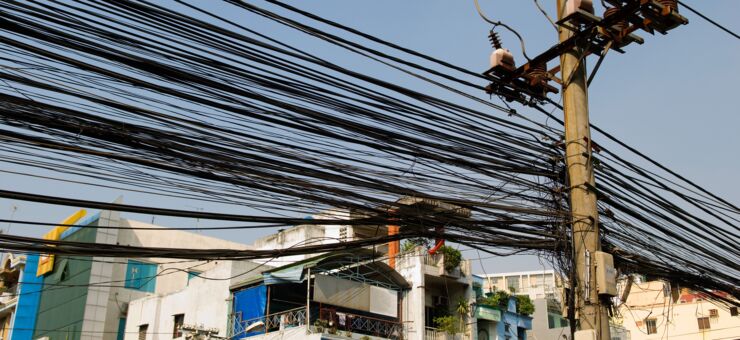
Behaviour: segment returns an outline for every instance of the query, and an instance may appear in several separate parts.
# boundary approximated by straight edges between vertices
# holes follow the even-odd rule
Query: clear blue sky
[[[692,23],[674,30],[666,36],[637,33],[646,38],[646,44],[629,46],[625,55],[609,52],[590,90],[591,121],[614,135],[713,192],[736,204],[740,203],[740,182],[737,177],[740,167],[740,110],[734,100],[740,95],[740,41],[721,31],[689,12],[683,11]],[[486,70],[491,49],[486,37],[489,26],[477,16],[472,0],[376,0],[368,1],[322,0],[318,1],[288,1],[293,5],[404,46],[476,71]],[[126,203],[182,209],[241,213],[233,207],[191,201],[173,200],[56,183],[51,189],[48,182],[3,174],[2,189],[108,201],[123,193]],[[525,37],[528,53],[533,56],[555,43],[557,34],[530,0],[481,0],[481,4],[488,16],[513,26]],[[0,200],[0,217],[10,218],[13,205],[19,207],[13,218],[26,220],[59,221],[76,209],[5,200]],[[740,12],[740,0],[684,1],[735,31],[740,31],[736,15]],[[485,260],[486,272],[541,269],[536,259],[530,257],[493,258]],[[247,243],[274,230],[214,232],[208,234]],[[39,236],[49,228],[12,225],[11,234]],[[157,217],[156,224],[196,227],[196,220]],[[504,44],[514,51],[519,64],[525,59],[518,52],[518,43],[512,35],[503,32]],[[336,60],[348,67],[364,67],[353,58],[344,59],[339,54]],[[553,17],[555,0],[540,0]],[[125,216],[151,222],[151,216],[126,214]],[[423,92],[449,96],[437,89],[419,88]],[[313,44],[298,41],[298,45],[312,52]],[[208,0],[208,5],[220,10],[222,4]],[[245,13],[228,13],[239,21]],[[200,221],[200,226],[214,226],[214,222]],[[274,6],[258,1],[257,5],[272,9]],[[539,114],[526,110],[519,110],[534,117]],[[286,32],[274,31],[278,39]],[[377,77],[386,78],[392,75],[380,73]],[[480,266],[475,262],[474,270],[480,273]],[[10,169],[8,165],[0,164],[3,169]],[[474,251],[465,256],[475,257]],[[596,60],[590,58],[589,67]],[[377,72],[388,72],[378,67]]]

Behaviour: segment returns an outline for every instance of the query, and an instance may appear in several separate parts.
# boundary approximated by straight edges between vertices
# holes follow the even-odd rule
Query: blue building
[[[474,314],[477,321],[477,339],[482,340],[527,340],[527,330],[532,330],[532,316],[517,313],[517,306],[518,300],[514,295],[508,298],[505,306],[492,306],[480,303],[476,304]],[[482,278],[475,276],[474,288],[479,302],[486,295],[482,290]]]

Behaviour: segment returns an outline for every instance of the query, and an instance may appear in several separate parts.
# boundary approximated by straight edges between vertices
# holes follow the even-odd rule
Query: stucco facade
[[[660,339],[683,340],[731,340],[740,339],[740,317],[737,312],[737,308],[733,309],[723,305],[715,304],[705,296],[687,290],[675,289],[671,290],[670,285],[661,281],[648,281],[650,282],[634,283],[626,300],[619,310],[619,322],[630,331],[632,340],[656,340]]]
[[[42,338],[72,340],[117,340],[122,336],[129,302],[152,294],[166,294],[180,290],[188,284],[190,272],[204,272],[216,266],[213,262],[188,261],[157,258],[135,258],[77,257],[55,256],[53,270],[40,277],[35,276],[36,268],[28,268],[23,278],[39,281],[21,285],[21,289],[26,290],[21,301],[24,327],[33,331],[17,332],[11,340],[29,340]],[[248,249],[247,245],[182,231],[166,230],[160,226],[120,218],[120,213],[112,211],[102,211],[90,214],[75,227],[68,228],[61,235],[61,240],[150,247],[181,247],[185,245],[196,248]],[[151,269],[148,277],[136,270],[141,268]],[[100,226],[110,226],[116,228],[95,228]]]
[[[132,301],[129,305],[126,322],[125,340],[139,340],[139,331],[142,325],[147,325],[146,340],[175,339],[182,338],[182,333],[175,334],[175,316],[181,316],[181,322],[186,325],[196,325],[203,328],[218,330],[214,335],[227,336],[228,319],[230,304],[230,294],[229,287],[236,282],[247,276],[256,274],[268,267],[247,261],[215,261],[212,269],[202,272],[199,277],[194,277],[189,281],[187,286],[176,292],[165,294],[154,294]]]

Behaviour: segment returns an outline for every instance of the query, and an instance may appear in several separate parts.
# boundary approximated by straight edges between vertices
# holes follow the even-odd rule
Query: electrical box
[[[616,270],[614,267],[613,256],[608,253],[598,251],[594,253],[594,262],[597,293],[601,295],[615,296],[617,294],[616,279],[617,275]]]
[[[592,330],[584,330],[576,331],[574,334],[573,340],[597,340],[597,334],[596,330],[590,329]]]

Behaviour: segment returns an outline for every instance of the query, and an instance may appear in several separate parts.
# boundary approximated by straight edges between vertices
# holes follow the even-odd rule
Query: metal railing
[[[425,327],[424,340],[468,340],[472,338],[467,334],[462,333],[450,334],[446,332],[436,328],[430,327]]]
[[[306,325],[306,309],[303,307],[293,309],[246,320],[242,320],[241,313],[236,313],[231,315],[228,330],[229,338],[238,339],[284,329]]]
[[[362,334],[391,339],[403,339],[404,328],[402,323],[396,321],[380,319],[366,316],[343,312],[339,312],[333,309],[328,309],[322,308],[319,313],[321,319],[326,321],[330,324],[329,328],[339,332],[346,332]]]
[[[438,330],[435,328],[430,327],[426,327],[425,330],[424,340],[441,340],[446,339],[446,333]]]

